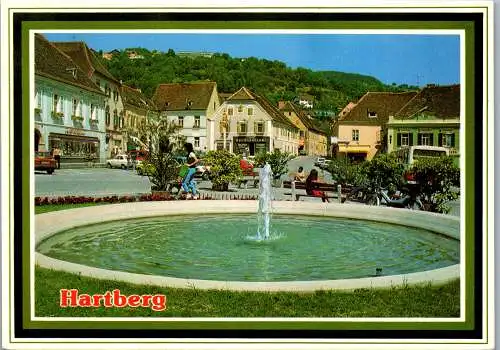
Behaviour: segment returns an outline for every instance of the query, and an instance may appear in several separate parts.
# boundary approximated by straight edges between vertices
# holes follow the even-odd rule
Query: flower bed
[[[160,194],[152,194],[130,195],[117,196],[117,195],[97,197],[85,196],[68,196],[46,197],[37,196],[34,200],[36,206],[52,204],[71,204],[94,203],[121,203],[130,202],[153,201],[185,200],[187,199],[184,197],[176,197],[168,193],[164,193]],[[232,195],[228,195],[221,199],[230,200],[256,200],[258,197],[254,195],[239,195],[236,194]],[[201,194],[199,200],[212,200],[216,199],[209,194]]]

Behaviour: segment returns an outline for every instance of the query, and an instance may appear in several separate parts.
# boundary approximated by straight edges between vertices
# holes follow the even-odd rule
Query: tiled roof
[[[95,72],[99,73],[105,77],[116,83],[120,83],[100,62],[91,50],[87,46],[84,42],[53,42],[54,45],[62,51],[71,57],[80,67],[83,70],[90,76]]]
[[[399,111],[395,114],[395,118],[402,119],[411,119],[416,115],[421,113],[426,115],[430,115],[444,119],[450,119],[459,118],[460,114],[460,85],[443,86],[428,86],[423,89]]]
[[[320,133],[325,133],[315,122],[313,119],[309,118],[309,116],[305,114],[303,110],[298,107],[293,103],[289,101],[285,101],[284,105],[280,110],[283,112],[294,112],[305,126],[308,129],[313,130]]]
[[[77,64],[67,55],[57,48],[40,34],[35,34],[35,74],[41,75],[46,77],[83,88],[87,90],[101,94],[104,94],[99,88]]]
[[[390,115],[393,115],[411,100],[418,92],[393,93],[387,92],[368,92],[353,106],[351,110],[339,118],[339,125],[348,125],[352,123],[362,125],[383,125],[387,122]],[[376,114],[376,117],[369,118],[369,113]]]
[[[160,111],[176,110],[184,110],[188,109],[201,110],[205,110],[208,108],[211,96],[216,86],[216,82],[202,82],[198,83],[161,84],[159,84],[153,96],[153,100]]]
[[[227,101],[252,100],[256,101],[274,120],[290,127],[296,128],[296,126],[286,117],[283,114],[278,108],[269,102],[266,98],[255,93],[245,87],[242,87],[228,98],[227,97]]]
[[[151,100],[144,96],[140,90],[124,85],[121,85],[121,94],[124,104],[128,104],[137,107],[145,109],[156,109],[155,104]]]

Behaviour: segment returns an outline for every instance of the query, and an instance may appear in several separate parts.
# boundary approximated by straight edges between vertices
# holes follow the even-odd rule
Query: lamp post
[[[226,150],[226,139],[228,119],[227,114],[228,113],[224,113],[222,117],[222,121],[223,131],[223,149]]]

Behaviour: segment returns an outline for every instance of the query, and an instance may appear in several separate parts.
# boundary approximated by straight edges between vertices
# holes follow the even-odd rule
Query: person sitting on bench
[[[298,181],[303,183],[305,182],[307,177],[302,166],[301,165],[298,169],[298,171],[295,175],[294,177],[294,181]]]
[[[311,195],[315,197],[321,197],[323,202],[329,202],[328,197],[327,199],[326,193],[318,189],[318,173],[316,169],[312,169],[309,175],[306,180],[306,191],[307,195]]]

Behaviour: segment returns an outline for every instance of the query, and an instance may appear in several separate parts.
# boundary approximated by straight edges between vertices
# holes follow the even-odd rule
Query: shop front
[[[49,149],[51,150],[55,147],[58,147],[62,151],[61,158],[61,163],[77,163],[86,162],[90,159],[99,162],[101,154],[100,149],[101,143],[98,137],[87,135],[80,129],[67,129],[65,133],[57,133],[51,132],[48,136]]]
[[[238,154],[245,154],[251,156],[261,153],[265,153],[269,151],[270,147],[270,137],[266,136],[238,136],[233,138],[233,153]]]

